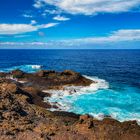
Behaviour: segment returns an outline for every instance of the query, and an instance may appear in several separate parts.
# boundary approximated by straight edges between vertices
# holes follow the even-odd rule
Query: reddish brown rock
[[[52,71],[42,70],[38,72],[33,74],[24,74],[24,78],[27,80],[30,85],[30,86],[34,86],[39,89],[41,90],[52,89],[62,89],[64,85],[65,86],[88,86],[92,83],[94,83],[95,82],[91,80],[84,77],[78,73],[68,70],[67,70],[63,72],[58,72]]]
[[[19,85],[16,81],[14,84],[13,80],[1,79],[0,82],[0,140],[35,140],[33,139],[40,140],[99,140],[140,140],[140,127],[136,121],[128,121],[122,123],[116,120],[110,118],[106,118],[101,121],[95,119],[88,115],[82,115],[80,116],[73,113],[63,112],[52,112],[47,110],[48,104],[43,102],[43,98],[46,96],[50,96],[49,94],[41,92],[40,89],[41,84],[45,81],[44,85],[42,86],[47,88],[51,86],[62,86],[66,84],[71,84],[77,85],[82,84],[88,85],[92,81],[89,81],[80,75],[69,71],[61,73],[50,73],[50,72],[46,74],[42,77],[32,74],[24,74],[24,78],[28,79],[26,84],[21,84]],[[60,85],[55,81],[60,80]],[[75,81],[71,82],[74,77]],[[69,79],[68,83],[67,83],[66,79]],[[36,87],[37,83],[39,88]]]
[[[20,70],[17,69],[17,70],[12,71],[11,73],[14,78],[23,78],[24,74],[24,72]]]
[[[88,120],[89,116],[90,115],[81,115],[80,117],[80,121],[84,121]]]
[[[34,74],[40,77],[46,77],[50,74],[56,73],[55,72],[55,71],[49,70],[42,70]]]
[[[0,73],[0,78],[2,78],[6,77],[7,73],[1,72]]]
[[[44,97],[47,97],[51,95],[48,93],[44,93],[32,87],[27,87],[22,89],[31,95],[31,99],[32,103],[41,107],[47,108],[51,108],[51,105],[49,103],[43,102]]]

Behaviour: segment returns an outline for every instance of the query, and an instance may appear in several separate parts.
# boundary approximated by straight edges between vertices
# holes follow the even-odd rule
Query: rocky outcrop
[[[41,107],[47,108],[51,108],[51,105],[49,103],[43,102],[45,96],[46,97],[50,96],[50,94],[48,93],[44,93],[32,87],[26,87],[22,89],[24,90],[24,91],[30,94],[30,98],[32,99],[30,99],[32,103]]]
[[[116,120],[110,118],[106,118],[101,121],[97,120],[92,117],[88,115],[84,115],[80,116],[73,113],[63,112],[53,112],[46,110],[52,105],[43,102],[43,98],[50,95],[49,93],[45,93],[35,86],[37,84],[34,80],[36,77],[38,82],[40,82],[39,79],[48,81],[52,78],[52,82],[55,78],[55,76],[59,76],[55,79],[62,79],[62,81],[68,78],[69,75],[72,78],[77,76],[76,80],[81,79],[85,80],[87,85],[91,82],[86,79],[80,75],[76,73],[71,73],[71,71],[64,71],[63,73],[51,72],[46,72],[45,70],[45,74],[28,74],[24,73],[24,78],[18,78],[23,80],[25,78],[30,81],[25,84],[18,83],[17,81],[2,78],[0,81],[0,139],[3,140],[35,140],[33,139],[40,140],[140,140],[140,126],[134,121],[130,121],[121,123]],[[73,85],[72,81],[67,82]],[[56,86],[54,81],[53,85],[54,84]],[[66,84],[64,81],[64,85]]]
[[[11,71],[11,73],[10,73],[13,77],[14,78],[23,78],[24,76],[24,72],[20,70],[16,69],[18,70]]]
[[[3,72],[0,72],[0,78],[6,77],[7,74]]]
[[[34,86],[38,89],[42,90],[51,89],[60,89],[64,86],[73,86],[71,85],[78,86],[88,86],[92,83],[94,82],[84,77],[78,73],[68,70],[63,71],[65,72],[58,72],[50,70],[42,70],[36,73],[31,74],[25,73],[19,70],[15,70],[10,73],[9,76],[14,76],[12,77],[19,79],[17,80],[27,81],[25,85],[26,86]]]

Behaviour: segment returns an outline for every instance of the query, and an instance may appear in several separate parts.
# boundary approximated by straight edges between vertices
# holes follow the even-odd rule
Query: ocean
[[[51,70],[62,71],[68,69],[73,70],[80,73],[88,78],[98,81],[98,84],[90,86],[86,88],[81,87],[78,89],[76,94],[70,95],[64,92],[60,97],[59,93],[64,91],[59,91],[53,92],[57,95],[49,99],[51,103],[58,102],[61,106],[60,108],[65,111],[73,112],[79,114],[89,114],[101,120],[105,115],[110,116],[120,121],[132,120],[136,120],[140,123],[140,50],[0,50],[0,71],[7,72],[16,69],[20,69],[26,72],[35,72],[41,69],[47,69]]]

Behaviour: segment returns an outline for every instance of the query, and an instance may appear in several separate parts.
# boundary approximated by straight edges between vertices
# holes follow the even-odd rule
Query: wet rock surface
[[[16,72],[16,81],[11,79],[5,79],[4,76],[12,76],[13,73],[8,73],[3,76],[0,80],[0,140],[26,140],[24,139],[31,140],[140,140],[140,127],[136,121],[130,121],[121,123],[116,120],[110,118],[106,118],[101,121],[97,120],[92,117],[88,115],[77,115],[73,113],[63,112],[53,112],[46,110],[52,106],[48,103],[44,103],[43,98],[51,94],[42,92],[42,89],[48,89],[52,88],[53,89],[60,88],[64,85],[73,85],[88,86],[93,82],[83,77],[79,74],[71,71],[58,72],[52,71],[41,71],[37,73],[33,74],[29,74],[19,71],[18,70],[18,75]],[[22,84],[17,81],[25,80],[28,82]]]

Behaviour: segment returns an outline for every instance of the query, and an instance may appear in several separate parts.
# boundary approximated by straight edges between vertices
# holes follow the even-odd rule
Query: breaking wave
[[[40,65],[22,65],[18,66],[14,66],[9,68],[4,68],[0,70],[2,72],[10,72],[10,71],[18,69],[23,71],[26,72],[30,73],[35,72],[41,69],[43,67]]]
[[[109,86],[108,82],[104,81],[106,80],[100,79],[98,77],[94,77],[84,76],[85,77],[88,79],[89,79],[95,82],[96,83],[94,83],[89,86],[83,87],[85,86],[66,86],[62,89],[64,90],[49,90],[49,94],[50,92],[52,96],[53,97],[57,98],[70,95],[74,95],[72,96],[77,95],[90,93],[94,93],[100,89],[105,89],[109,88]]]
[[[107,116],[111,117],[118,120],[122,122],[124,121],[131,120],[136,120],[140,125],[140,104],[139,99],[140,97],[139,90],[129,86],[122,87],[122,89],[117,89],[109,87],[109,83],[106,81],[97,77],[93,77],[85,76],[87,78],[92,80],[96,82],[87,87],[77,87],[73,86],[69,87],[66,87],[62,90],[51,90],[47,92],[50,92],[52,96],[49,98],[44,98],[44,101],[49,101],[53,106],[54,104],[58,106],[58,109],[52,108],[51,107],[51,111],[56,111],[54,110],[60,111],[64,111],[73,112],[79,114],[89,114],[96,118],[101,120],[102,119]]]
[[[71,101],[73,102],[77,97],[78,99],[78,96],[86,94],[94,94],[99,90],[108,89],[109,87],[109,83],[102,79],[97,78],[99,77],[95,77],[83,76],[85,77],[95,82],[96,83],[93,83],[89,86],[83,87],[85,86],[66,86],[62,89],[64,90],[47,90],[47,93],[48,91],[51,95],[51,99],[50,97],[48,98],[49,97],[44,98],[44,101],[49,101],[52,105],[57,103],[58,108],[57,110],[68,111],[71,109]],[[70,101],[71,100],[66,101],[65,99],[70,98],[68,97],[72,97],[74,98]],[[51,108],[52,111],[56,110],[56,109],[55,108]]]

